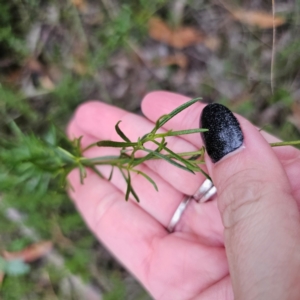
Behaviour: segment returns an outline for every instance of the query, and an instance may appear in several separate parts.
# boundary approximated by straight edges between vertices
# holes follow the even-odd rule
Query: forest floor
[[[285,140],[300,139],[300,2],[292,0],[276,0],[276,14],[272,15],[272,1],[170,0],[103,0],[99,1],[87,0],[52,1],[32,0],[0,1],[0,148],[5,149],[9,141],[15,140],[9,125],[12,120],[25,133],[31,132],[40,137],[48,136],[53,123],[63,130],[78,105],[92,98],[141,114],[140,105],[142,98],[151,90],[167,90],[193,97],[203,97],[204,102],[219,102],[251,120],[258,126]],[[7,172],[4,161],[0,161],[0,298],[5,300],[36,299],[124,299],[128,300],[151,299],[139,284],[108,252],[89,231],[66,194],[51,185],[47,194],[42,197],[35,193],[36,184],[32,182],[30,193],[23,193],[18,187],[18,180]],[[29,264],[17,264],[15,276],[1,271],[1,265],[8,252],[20,257]]]

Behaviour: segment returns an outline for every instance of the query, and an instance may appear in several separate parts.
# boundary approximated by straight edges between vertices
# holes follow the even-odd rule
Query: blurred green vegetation
[[[275,89],[273,95],[270,86],[270,66],[272,46],[272,29],[251,28],[231,20],[226,9],[209,1],[187,1],[179,17],[175,17],[174,1],[163,0],[75,1],[12,0],[8,2],[0,0],[0,145],[2,154],[12,144],[22,150],[24,141],[10,128],[12,120],[24,133],[33,133],[41,139],[49,139],[53,124],[63,131],[77,106],[89,99],[98,99],[139,113],[140,99],[151,89],[165,89],[195,97],[203,96],[206,102],[219,101],[285,140],[299,139],[300,117],[300,83],[299,3],[292,1],[276,1],[281,13],[287,21],[282,27],[278,28],[275,67]],[[8,166],[10,162],[0,158],[0,186],[1,190],[0,233],[0,250],[16,251],[23,249],[35,241],[22,233],[21,225],[6,218],[6,209],[13,207],[25,215],[24,224],[36,231],[41,239],[52,240],[56,249],[65,261],[65,267],[72,273],[79,276],[87,283],[93,282],[104,295],[102,299],[149,299],[145,291],[134,281],[127,282],[131,277],[108,253],[91,234],[62,188],[57,188],[57,183],[50,180],[48,193],[38,193],[34,180],[30,181],[31,189],[25,193],[18,183],[20,179]],[[66,275],[50,264],[39,261],[32,264],[30,273],[18,277],[6,276],[0,289],[0,299],[67,299],[62,295],[60,282]],[[160,16],[166,23],[193,26],[203,31],[205,35],[217,38],[220,45],[215,51],[200,45],[177,49],[153,40],[148,35],[147,22],[153,15]],[[185,68],[175,65],[156,65],[160,54],[169,55],[182,52],[189,62]],[[233,5],[238,5],[246,9],[271,10],[264,1],[257,1],[255,5],[248,1],[234,1]],[[95,264],[105,280],[93,271]]]

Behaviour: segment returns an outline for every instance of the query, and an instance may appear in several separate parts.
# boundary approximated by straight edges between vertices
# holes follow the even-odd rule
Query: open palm
[[[173,214],[185,195],[193,195],[205,179],[202,174],[193,175],[160,160],[148,161],[139,168],[154,179],[158,187],[159,193],[140,175],[132,176],[133,186],[142,201],[138,204],[132,199],[128,202],[123,201],[126,185],[121,175],[115,172],[111,182],[99,178],[96,174],[89,172],[84,184],[80,184],[77,170],[72,172],[69,178],[74,189],[70,194],[89,227],[99,239],[140,281],[155,299],[233,299],[233,294],[229,274],[223,239],[223,226],[216,200],[201,204],[191,201],[188,206],[174,232],[170,234],[166,229]],[[142,105],[143,112],[148,119],[99,102],[89,102],[79,107],[68,127],[69,138],[83,136],[83,147],[99,140],[120,140],[114,129],[115,124],[122,119],[120,126],[129,138],[134,140],[151,131],[157,118],[168,113],[189,99],[180,95],[164,92],[153,92],[144,99]],[[277,156],[283,164],[291,184],[294,196],[300,208],[300,188],[296,181],[300,175],[300,152],[292,147],[273,148]],[[164,129],[183,130],[199,127],[199,117],[204,106],[200,103],[196,103],[166,123]],[[203,146],[199,133],[178,137],[168,137],[168,147],[177,152],[195,151]],[[90,148],[85,154],[89,157],[117,154],[119,150],[106,148]],[[110,173],[110,167],[101,167],[101,172],[108,177]],[[277,140],[271,136],[262,133],[270,143]],[[240,122],[248,124],[242,117],[238,117]]]

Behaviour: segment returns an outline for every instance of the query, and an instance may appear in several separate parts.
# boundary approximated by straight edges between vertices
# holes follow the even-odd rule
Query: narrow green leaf
[[[107,140],[103,140],[96,143],[97,146],[101,147],[115,147],[119,148],[135,146],[138,144],[134,142],[119,142]]]
[[[158,188],[154,180],[146,174],[144,172],[137,170],[132,169],[132,171],[136,172],[136,173],[141,175],[147,179],[154,187],[157,192],[158,190]]]
[[[164,145],[163,149],[168,152],[171,156],[185,165],[189,169],[194,169],[195,167],[192,163],[178,155],[178,154],[175,153],[170,149],[165,146]],[[154,143],[158,145],[159,143],[155,141],[153,141]]]
[[[130,143],[131,142],[129,138],[123,133],[119,126],[119,124],[121,121],[122,120],[118,121],[116,125],[115,124],[115,129],[119,136],[125,141]]]
[[[127,188],[125,196],[125,200],[128,201],[129,196],[130,192],[131,192],[133,196],[136,200],[138,202],[140,202],[139,198],[136,193],[132,186],[131,185],[131,179],[129,171],[128,172],[128,179],[124,173],[124,172],[120,167],[119,169],[123,177],[127,184]]]
[[[56,147],[54,151],[56,152],[59,157],[61,157],[64,161],[68,162],[73,163],[75,162],[75,158],[71,153],[60,147]]]
[[[114,166],[113,165],[109,176],[108,181],[111,181],[113,174],[114,170]]]
[[[159,143],[155,143],[159,146],[158,148],[158,152],[161,152],[163,148],[167,146],[167,142],[165,142],[165,138],[163,137],[161,141]],[[157,142],[155,141],[153,140],[153,142]]]
[[[161,127],[160,123],[164,121],[164,119],[168,118],[169,115],[167,114],[165,115],[163,115],[158,118],[156,122],[155,126],[151,132],[152,133],[156,133],[157,130]]]
[[[15,136],[21,139],[24,139],[25,137],[23,133],[14,121],[10,121],[8,124],[8,125],[12,131]]]
[[[53,146],[55,146],[57,144],[57,140],[56,127],[52,124],[51,123],[49,131],[46,134],[44,138],[45,141],[49,144]]]
[[[199,101],[199,100],[203,98],[197,98],[190,100],[187,102],[178,107],[171,112],[167,115],[159,120],[158,128],[162,127],[163,125],[176,115],[188,107]]]
[[[211,181],[212,181],[212,179],[204,170],[199,167],[200,171],[205,177]]]
[[[197,128],[197,129],[184,130],[178,131],[167,131],[169,132],[159,134],[155,134],[155,138],[171,136],[186,135],[186,134],[199,133],[208,131],[208,129],[201,128]]]
[[[80,136],[80,137],[75,139],[75,144],[76,148],[80,149],[81,147],[81,141],[83,137],[84,136]]]
[[[86,172],[85,168],[82,164],[78,164],[80,175],[80,183],[83,184],[84,184],[84,180],[86,177]]]
[[[89,149],[93,147],[97,146],[97,142],[95,143],[93,143],[89,145],[85,148],[82,150],[82,154],[83,153]]]
[[[131,178],[129,170],[128,172],[128,176],[126,180],[127,182],[127,188],[125,196],[125,200],[128,201],[130,192],[131,192]]]
[[[163,159],[173,165],[184,170],[194,174],[194,172],[183,165],[180,164],[173,160],[167,156],[155,151],[148,149],[144,148],[146,149],[142,149],[145,151],[149,153],[153,153],[153,155],[162,159]]]
[[[96,166],[92,166],[90,167],[100,178],[104,179],[104,177],[102,173],[98,170]]]
[[[194,155],[188,158],[188,160],[192,161],[196,161],[197,159],[201,158],[202,155],[200,154],[196,154],[198,155]]]
[[[131,192],[133,196],[138,203],[140,202],[139,198],[136,193],[132,186],[131,187]]]
[[[151,160],[149,159],[153,158],[154,154],[150,153],[145,156],[141,158],[135,159],[131,165],[133,166],[133,167],[138,165],[144,162],[144,161]],[[158,147],[157,149],[154,151],[158,151]]]
[[[127,184],[127,187],[125,196],[125,200],[128,201],[129,196],[131,189],[131,185],[130,180],[131,182],[130,174],[128,171],[129,177],[130,178],[126,177],[126,176],[123,170],[121,169],[123,168],[119,168],[120,171],[123,177]]]

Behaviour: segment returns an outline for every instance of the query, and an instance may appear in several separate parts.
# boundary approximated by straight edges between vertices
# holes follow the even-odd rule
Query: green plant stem
[[[129,163],[132,159],[130,157],[126,158],[122,158],[115,156],[117,157],[111,157],[111,159],[107,159],[110,157],[98,157],[90,159],[85,157],[80,157],[80,161],[83,165],[88,167],[94,165],[113,165],[115,166],[119,164]],[[182,157],[200,155],[202,154],[202,150],[197,150],[199,151],[195,151],[187,152],[177,153],[178,156]],[[200,163],[204,164],[204,161],[195,160],[195,161],[191,161],[194,165],[196,161],[196,163]],[[160,158],[155,156],[150,159],[162,159]],[[174,156],[167,154],[166,154],[165,156],[169,157],[170,158]],[[136,158],[132,161],[138,160],[141,158]]]
[[[289,146],[300,145],[300,140],[298,140],[296,141],[280,142],[270,143],[271,148],[272,147],[285,146]]]

